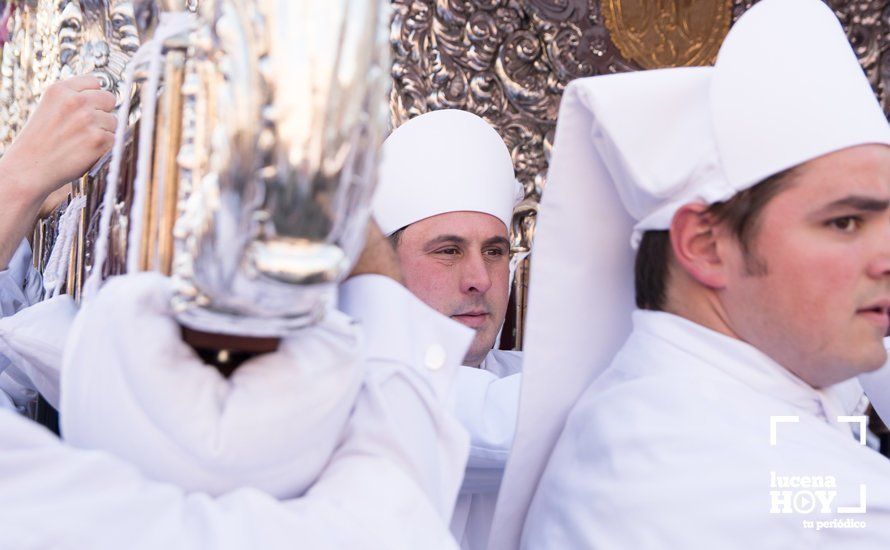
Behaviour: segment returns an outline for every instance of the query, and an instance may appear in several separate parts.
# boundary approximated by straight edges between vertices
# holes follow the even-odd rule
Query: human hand
[[[112,112],[115,105],[115,97],[112,93],[101,90],[99,80],[91,75],[82,75],[58,82],[49,87],[19,135],[0,159],[0,174],[4,175],[5,184],[16,186],[16,192],[38,204],[66,183],[82,176],[113,144],[116,120]]]

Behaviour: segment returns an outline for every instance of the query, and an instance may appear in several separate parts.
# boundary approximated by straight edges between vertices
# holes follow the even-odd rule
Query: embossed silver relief
[[[139,47],[142,37],[149,35],[157,10],[155,0],[16,0],[6,27],[12,38],[5,45],[0,63],[0,153],[18,134],[48,86],[62,79],[79,74],[92,73],[99,77],[104,87],[117,93],[119,80],[130,57]],[[73,193],[87,195],[87,205],[82,215],[74,246],[76,251],[67,278],[66,291],[77,298],[82,280],[92,262],[93,241],[96,235],[101,192],[108,173],[107,162],[101,161],[90,176],[72,184]],[[111,231],[111,249],[115,251],[106,266],[106,272],[120,272],[122,268],[120,253],[128,223],[128,208],[131,192],[129,185],[121,185]],[[34,246],[36,262],[39,268],[45,263],[54,242],[58,211],[47,219],[39,221],[36,229]],[[131,174],[134,155],[128,144],[125,173]],[[132,115],[134,122],[138,117],[138,105]]]
[[[833,8],[845,27],[848,37],[875,91],[879,96],[885,112],[890,116],[890,98],[887,93],[890,82],[890,54],[886,53],[890,45],[890,3],[886,0],[831,0],[827,2]]]
[[[529,196],[537,193],[533,181],[546,170],[546,158],[562,92],[569,81],[578,77],[640,69],[638,65],[623,59],[610,38],[597,1],[589,0],[462,0],[395,0],[391,39],[394,54],[392,106],[394,126],[427,111],[445,108],[462,108],[480,115],[497,128],[512,152],[518,174]],[[890,75],[890,58],[884,54],[890,43],[890,3],[886,0],[849,1],[831,0],[873,85],[890,111],[884,91]],[[755,2],[749,0],[735,0],[732,18],[736,19]]]
[[[0,63],[0,105],[3,109],[3,115],[0,119],[0,154],[18,133],[47,87],[56,81],[80,74],[93,73],[99,77],[105,88],[114,91],[128,60],[140,45],[142,36],[146,35],[156,12],[155,2],[151,0],[19,0],[12,3],[14,8],[7,23],[10,40],[4,49]]]
[[[117,91],[117,84],[129,59],[140,45],[140,34],[136,19],[137,5],[142,6],[148,3],[129,1],[109,2],[97,0],[69,0],[62,10],[59,34],[61,67],[59,76],[63,79],[76,74],[93,73],[101,80],[105,88],[113,91]]]

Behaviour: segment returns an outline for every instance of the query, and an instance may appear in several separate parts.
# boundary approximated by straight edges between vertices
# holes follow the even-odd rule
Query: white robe
[[[318,417],[289,418],[297,426],[287,433],[301,433],[305,441],[289,444],[306,455],[306,463],[291,455],[293,470],[304,472],[303,479],[284,479],[287,489],[298,494],[280,504],[256,488],[269,489],[274,479],[262,477],[262,464],[238,459],[263,457],[253,449],[227,446],[226,435],[274,450],[281,433],[265,430],[269,417],[251,419],[248,398],[268,396],[262,377],[290,382],[280,369],[252,369],[240,384],[224,384],[203,372],[206,389],[200,389],[200,367],[183,362],[183,388],[170,387],[172,365],[159,365],[157,377],[141,365],[134,371],[125,368],[110,380],[108,391],[127,389],[133,394],[115,397],[119,406],[131,400],[120,416],[134,420],[132,433],[126,434],[113,409],[91,409],[102,416],[80,415],[80,426],[63,414],[63,433],[75,432],[82,445],[114,448],[81,451],[45,435],[38,427],[8,415],[0,416],[0,495],[0,547],[105,548],[228,548],[305,546],[315,548],[451,548],[456,546],[446,527],[463,474],[467,449],[466,434],[442,406],[473,333],[432,311],[399,285],[383,277],[372,277],[371,295],[363,297],[365,306],[387,306],[399,323],[365,323],[365,360],[356,370],[363,373],[343,427],[337,432],[313,433]],[[102,380],[67,381],[67,369],[63,376],[62,409],[78,406],[65,400],[102,399]],[[92,327],[78,328],[65,362],[85,351],[78,344],[102,345],[100,335],[91,335]],[[176,468],[185,465],[190,473],[201,472],[190,492],[164,478],[182,474]],[[183,426],[173,426],[152,400],[171,403],[171,410],[198,413],[179,418]],[[308,444],[316,439],[323,453],[333,435],[335,449],[320,466]],[[148,343],[164,332],[143,334],[146,353],[159,352]],[[229,451],[219,458],[224,467],[214,470],[212,451]],[[148,291],[133,297],[149,304],[158,297]],[[177,401],[188,391],[196,392],[194,405]],[[228,404],[246,419],[225,419]],[[289,413],[289,409],[257,404],[260,410]],[[267,456],[268,463],[279,464],[278,474],[283,476],[280,457]],[[113,281],[106,290],[120,300]],[[220,406],[216,417],[207,408],[215,403]],[[324,395],[309,395],[309,399],[323,403]],[[153,421],[170,432],[149,427]],[[152,457],[163,464],[152,470]],[[208,432],[219,438],[202,439]],[[157,276],[141,275],[143,281]],[[240,392],[241,403],[232,397]]]
[[[538,487],[523,530],[522,548],[687,549],[890,548],[890,461],[854,439],[849,424],[836,422],[839,415],[860,414],[864,402],[855,381],[816,391],[751,346],[667,313],[636,311],[633,317],[634,331],[607,371],[588,388],[572,410]],[[773,491],[783,498],[782,477],[828,484],[833,476],[837,493],[826,513],[808,513],[807,495],[801,496],[800,507],[786,509],[780,501],[772,514]],[[867,513],[838,513],[837,507],[857,507],[860,502],[859,484],[866,486]],[[797,423],[776,423],[776,446],[770,444],[770,417],[797,416]],[[831,520],[866,523],[862,528],[825,527]]]
[[[511,450],[515,433],[521,380],[522,353],[513,351],[491,350],[479,368],[464,366],[458,369],[454,411],[461,423],[470,434],[470,453],[465,476],[451,523],[451,530],[463,550],[483,550],[487,547],[494,511],[505,466]]]
[[[0,271],[0,319],[8,317],[37,302],[42,296],[42,280],[31,264],[32,257],[30,248],[27,241],[23,241],[18,247],[6,268]],[[14,367],[0,339],[0,408],[7,408],[25,414],[37,397],[37,391],[26,375]]]

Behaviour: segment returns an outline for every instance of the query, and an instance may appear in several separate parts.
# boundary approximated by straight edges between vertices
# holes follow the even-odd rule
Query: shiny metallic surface
[[[18,134],[48,86],[63,78],[88,72],[97,76],[105,89],[118,93],[122,73],[132,54],[152,32],[157,11],[154,0],[14,0],[7,25],[10,40],[4,45],[0,62],[0,155]],[[82,213],[73,247],[77,251],[64,289],[77,298],[85,275],[89,270],[97,227],[100,199],[108,171],[108,157],[99,161],[89,175],[78,182],[72,182],[71,191],[73,195],[87,195],[87,206]],[[106,268],[107,273],[120,273],[125,235],[128,222],[132,175],[120,187],[119,199],[113,220],[112,247],[114,251]],[[60,211],[40,221],[35,229],[35,265],[42,269],[54,244]],[[135,122],[140,117],[137,105],[133,110],[131,120]],[[127,153],[128,167],[134,157],[130,147]]]
[[[0,148],[14,138],[48,85],[70,75],[93,71],[108,89],[120,92],[122,72],[135,50],[160,27],[159,11],[187,11],[197,14],[196,29],[165,41],[162,79],[150,143],[145,207],[138,213],[132,207],[138,156],[134,139],[147,121],[141,120],[144,106],[155,94],[145,90],[145,71],[139,70],[114,208],[103,277],[126,272],[128,234],[141,216],[143,232],[128,239],[139,246],[138,266],[174,275],[178,290],[173,305],[183,323],[200,330],[248,335],[280,335],[319,319],[362,248],[382,135],[388,126],[388,3],[384,0],[340,0],[329,2],[281,0],[54,0],[20,0],[7,25],[12,35],[3,52],[0,86]],[[76,296],[93,263],[102,195],[110,166],[106,157],[71,191],[89,198],[80,222],[66,291]],[[38,224],[35,257],[38,266],[44,265],[57,234],[59,211]]]
[[[0,154],[18,133],[48,86],[59,80],[79,74],[92,73],[99,77],[105,88],[116,92],[125,65],[151,29],[155,13],[154,2],[149,0],[19,0],[12,2],[14,9],[7,23],[10,39],[0,61],[0,107],[4,115],[0,118]]]
[[[732,20],[732,0],[715,0],[706,2],[662,1],[657,3],[637,0],[601,0],[601,10],[612,41],[617,47],[623,57],[645,68],[655,68],[705,65],[714,63],[718,52]]]
[[[258,335],[277,335],[318,320],[330,304],[336,284],[344,277],[362,249],[376,171],[379,144],[388,123],[387,33],[388,15],[385,2],[366,0],[324,2],[284,0],[238,1],[201,2],[198,10],[206,25],[190,37],[183,87],[182,146],[179,154],[180,176],[179,210],[174,230],[173,272],[179,290],[173,304],[182,323],[205,331]]]

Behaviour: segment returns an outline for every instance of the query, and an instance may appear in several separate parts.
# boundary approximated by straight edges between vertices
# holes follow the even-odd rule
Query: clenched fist
[[[79,178],[104,154],[108,151],[113,143],[116,120],[112,112],[115,105],[115,97],[112,93],[101,90],[99,80],[89,74],[56,83],[49,87],[19,135],[0,160],[0,172],[4,173],[6,185],[14,185],[19,196],[39,203],[66,183]]]

